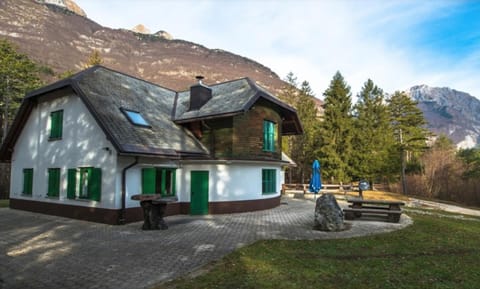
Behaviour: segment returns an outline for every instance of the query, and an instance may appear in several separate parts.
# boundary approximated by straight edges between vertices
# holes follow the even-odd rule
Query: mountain
[[[480,100],[467,93],[448,88],[430,87],[426,85],[420,85],[411,87],[408,92],[412,98],[418,102],[418,107],[422,110],[427,121],[429,129],[436,134],[444,134],[454,141],[458,148],[470,148],[476,146],[480,143]]]
[[[72,0],[33,0],[36,2],[42,4],[47,4],[58,6],[63,8],[78,15],[86,17],[86,14],[83,9],[82,9]]]
[[[152,82],[176,90],[184,90],[197,81],[194,76],[203,75],[207,84],[211,84],[245,77],[249,77],[268,90],[277,95],[286,84],[269,68],[251,59],[219,49],[210,49],[198,44],[183,40],[175,39],[167,32],[161,30],[152,34],[148,28],[140,24],[129,30],[104,27],[87,18],[86,13],[72,0],[0,0],[0,37],[5,38],[16,44],[21,52],[25,53],[33,60],[53,70],[46,82],[58,80],[58,75],[68,71],[75,72],[83,69],[90,54],[95,50],[99,52],[105,66]],[[417,100],[433,132],[446,134],[460,147],[470,147],[480,143],[480,117],[475,113],[480,111],[480,102],[468,94],[447,88],[435,88],[423,85],[412,87],[409,91],[412,97]],[[323,113],[322,101],[315,98],[319,115]]]
[[[272,70],[255,61],[220,49],[210,49],[196,43],[175,39],[167,32],[161,30],[153,34],[149,34],[149,30],[142,25],[138,25],[134,28],[141,33],[125,29],[113,29],[102,26],[87,18],[85,12],[71,0],[0,0],[0,37],[6,38],[17,45],[20,51],[26,54],[34,61],[52,69],[54,73],[47,82],[57,80],[56,75],[69,71],[78,71],[82,69],[89,56],[94,50],[98,50],[105,66],[152,82],[176,90],[184,90],[196,81],[194,76],[203,75],[207,84],[222,82],[247,76],[271,92],[277,94],[285,84]]]

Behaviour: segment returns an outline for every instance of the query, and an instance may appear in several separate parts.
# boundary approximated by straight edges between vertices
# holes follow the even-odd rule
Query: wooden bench
[[[348,208],[342,209],[345,215],[345,219],[351,220],[362,217],[362,213],[363,214],[386,215],[389,222],[393,222],[397,223],[400,221],[400,217],[403,211],[399,207],[405,205],[404,202],[398,201],[376,200],[368,200],[360,198],[350,198],[346,201],[352,204]]]
[[[396,211],[385,209],[366,209],[364,208],[360,209],[346,208],[347,209],[343,209],[343,210],[345,214],[345,219],[349,220],[353,220],[362,216],[362,212],[364,214],[386,215],[387,215],[388,219],[389,223],[390,222],[398,223],[400,221],[400,217],[402,213],[402,211]]]

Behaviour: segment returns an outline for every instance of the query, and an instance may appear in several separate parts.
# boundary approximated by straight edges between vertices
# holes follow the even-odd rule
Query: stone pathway
[[[376,221],[348,221],[352,225],[350,230],[332,233],[312,231],[314,207],[314,201],[286,198],[279,207],[270,210],[227,215],[189,216],[179,215],[165,218],[170,228],[164,231],[141,231],[141,223],[135,223],[122,226],[111,226],[21,211],[6,208],[0,209],[0,289],[31,288],[113,288],[117,289],[148,288],[160,282],[183,275],[220,258],[238,248],[262,239],[323,239],[346,238],[392,231],[403,228],[413,223],[408,216],[403,216],[399,224]]]

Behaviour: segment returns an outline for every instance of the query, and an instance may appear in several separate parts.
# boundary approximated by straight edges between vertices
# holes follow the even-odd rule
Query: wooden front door
[[[201,215],[208,214],[208,198],[209,176],[209,171],[191,171],[191,189],[190,214],[195,215]]]

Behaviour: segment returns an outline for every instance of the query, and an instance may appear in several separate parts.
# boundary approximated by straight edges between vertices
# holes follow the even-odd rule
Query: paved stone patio
[[[350,230],[333,233],[322,232],[312,230],[314,209],[314,201],[286,198],[279,207],[270,210],[227,215],[189,216],[179,215],[165,218],[170,228],[164,231],[141,231],[141,222],[120,226],[105,225],[15,210],[6,208],[0,209],[0,289],[29,288],[112,288],[118,289],[149,288],[155,284],[190,272],[212,261],[220,258],[238,248],[262,239],[322,239],[345,238],[397,230],[412,223],[411,219],[404,215],[398,225],[379,221],[349,221],[352,226]]]

